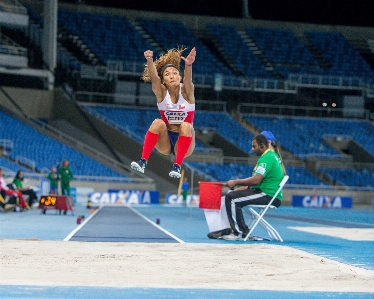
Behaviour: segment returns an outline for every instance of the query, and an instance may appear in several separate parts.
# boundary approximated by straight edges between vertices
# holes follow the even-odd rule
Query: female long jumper
[[[153,61],[153,51],[148,50],[143,53],[147,61],[142,78],[143,82],[151,82],[153,91],[157,100],[157,104],[161,117],[153,121],[145,135],[141,159],[137,162],[132,162],[131,166],[134,170],[144,173],[149,157],[154,147],[163,155],[175,154],[175,161],[169,174],[170,177],[177,178],[181,178],[181,166],[184,160],[187,156],[191,155],[195,147],[195,133],[193,127],[193,122],[195,110],[195,105],[194,86],[192,80],[192,64],[195,62],[196,52],[195,46],[186,57],[180,56],[185,49],[171,49],[165,54],[155,61]],[[181,58],[185,63],[183,82],[179,71]]]

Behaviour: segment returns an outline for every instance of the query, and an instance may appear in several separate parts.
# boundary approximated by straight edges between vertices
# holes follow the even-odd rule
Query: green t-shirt
[[[258,188],[267,195],[272,197],[276,193],[279,188],[280,183],[284,177],[284,173],[282,167],[281,160],[278,155],[273,150],[268,150],[260,157],[253,171],[253,175],[257,174],[261,174],[264,178],[260,184],[256,186],[252,186],[252,188]],[[282,189],[278,194],[276,198],[282,201]]]
[[[60,178],[62,183],[69,183],[73,178],[73,174],[70,168],[69,167],[65,168],[61,167],[58,172],[59,172]]]
[[[52,172],[48,174],[47,178],[48,178],[50,182],[50,186],[53,187],[57,187],[58,185],[59,174],[58,173],[54,173]]]
[[[21,179],[17,178],[16,177],[13,181],[13,183],[16,187],[21,188],[23,188],[23,185]]]

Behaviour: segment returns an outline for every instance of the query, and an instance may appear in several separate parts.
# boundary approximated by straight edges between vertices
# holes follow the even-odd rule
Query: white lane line
[[[89,220],[95,215],[96,215],[98,211],[103,207],[101,206],[97,209],[96,209],[94,213],[93,213],[78,226],[62,241],[69,241],[83,226],[88,223]]]
[[[130,210],[134,212],[145,220],[152,224],[152,225],[156,227],[168,235],[176,240],[180,243],[185,243],[185,242],[172,234],[168,231],[163,228],[157,224],[156,224],[148,218],[130,206],[127,206]]]

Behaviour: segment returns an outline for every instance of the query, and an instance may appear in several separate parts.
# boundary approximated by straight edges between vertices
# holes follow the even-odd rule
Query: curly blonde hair
[[[169,49],[166,54],[161,55],[154,63],[155,66],[158,74],[161,79],[162,75],[162,71],[166,65],[171,65],[175,67],[179,70],[180,68],[180,63],[182,52],[187,49],[185,48],[179,47],[177,48]],[[144,68],[143,75],[141,78],[144,82],[151,82],[151,79],[149,73],[148,66],[146,63]]]

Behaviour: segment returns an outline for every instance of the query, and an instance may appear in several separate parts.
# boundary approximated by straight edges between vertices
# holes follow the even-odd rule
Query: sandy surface
[[[245,289],[315,291],[356,292],[374,292],[374,271],[362,269],[317,256],[286,246],[267,244],[192,244],[182,243],[174,244],[152,243],[123,243],[77,242],[26,240],[0,240],[0,248],[2,255],[0,267],[1,284],[65,286],[93,286],[138,287],[189,288]]]

